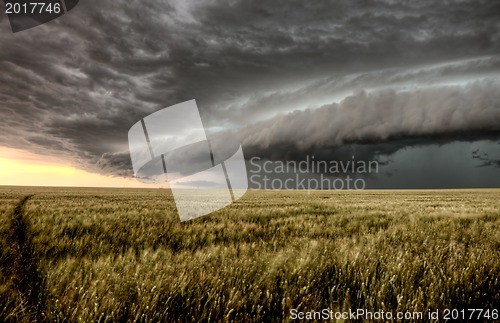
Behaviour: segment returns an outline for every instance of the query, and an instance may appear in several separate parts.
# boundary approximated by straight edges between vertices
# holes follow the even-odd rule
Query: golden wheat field
[[[294,321],[300,315],[315,315],[323,310],[340,313],[359,310],[413,314],[399,321],[437,321],[429,317],[429,312],[438,311],[442,322],[445,312],[470,315],[469,309],[484,309],[481,317],[474,319],[459,317],[462,321],[496,321],[500,302],[500,190],[366,191],[249,191],[241,200],[218,212],[181,224],[176,214],[173,198],[167,189],[122,189],[1,187],[0,192],[0,245],[0,316],[3,321],[20,322],[269,322]],[[366,315],[362,317],[314,317],[308,321],[382,321]]]

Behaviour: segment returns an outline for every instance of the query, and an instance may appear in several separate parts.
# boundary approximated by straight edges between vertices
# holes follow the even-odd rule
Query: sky
[[[254,167],[248,160],[256,156],[262,161],[299,161],[311,156],[327,161],[355,160],[380,162],[379,172],[365,177],[368,188],[422,188],[499,187],[500,180],[500,3],[494,0],[420,1],[265,1],[107,1],[85,0],[61,17],[35,28],[13,33],[5,14],[0,14],[0,185],[147,186],[134,179],[128,144],[128,131],[139,119],[172,105],[195,98],[208,135],[241,142],[249,171]]]

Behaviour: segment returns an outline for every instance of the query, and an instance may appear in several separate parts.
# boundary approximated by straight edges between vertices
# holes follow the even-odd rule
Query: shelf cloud
[[[280,146],[302,150],[334,147],[353,142],[374,142],[405,137],[436,136],[440,135],[461,134],[471,132],[489,132],[500,131],[500,83],[489,81],[479,81],[463,86],[439,86],[408,91],[382,90],[370,92],[362,91],[357,92],[338,103],[327,104],[316,109],[309,109],[283,114],[245,128],[242,133],[245,145],[252,146],[265,150],[277,151]]]

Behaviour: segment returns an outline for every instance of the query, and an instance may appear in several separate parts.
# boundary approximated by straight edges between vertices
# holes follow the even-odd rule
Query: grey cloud
[[[500,74],[500,55],[489,56],[431,65],[415,66],[408,68],[395,68],[345,75],[335,75],[307,82],[294,89],[281,89],[256,93],[246,98],[246,102],[235,102],[220,110],[215,116],[218,123],[222,119],[228,119],[229,123],[239,125],[266,119],[280,112],[285,112],[317,106],[319,102],[331,102],[334,97],[340,100],[349,95],[356,90],[368,90],[386,88],[408,88],[436,86],[445,83],[454,83],[477,79],[498,79]]]
[[[470,84],[464,87],[435,87],[410,91],[381,90],[370,93],[362,91],[348,97],[339,104],[326,105],[316,109],[309,109],[278,116],[269,120],[255,124],[242,130],[245,145],[268,151],[281,151],[281,147],[287,147],[287,150],[302,150],[336,147],[349,142],[374,142],[403,137],[457,134],[478,131],[500,131],[500,88],[498,83],[482,81]]]
[[[133,172],[131,162],[128,152],[123,153],[113,153],[115,154],[104,153],[95,164],[95,169],[88,169],[94,172],[98,170],[110,175],[120,176],[125,177],[133,177]]]
[[[473,159],[477,159],[481,163],[477,166],[480,167],[491,167],[500,168],[500,159],[498,158],[490,157],[488,153],[486,152],[482,152],[478,149],[472,152],[472,157]]]

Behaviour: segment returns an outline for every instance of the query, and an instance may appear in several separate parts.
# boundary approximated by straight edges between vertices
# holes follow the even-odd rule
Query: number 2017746
[[[37,2],[25,3],[19,4],[21,3],[15,3],[7,2],[5,8],[5,13],[10,14],[57,14],[61,13],[62,8],[61,7],[61,3],[57,2]]]

